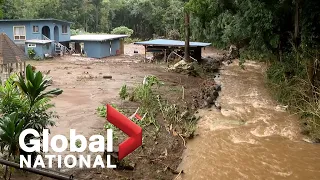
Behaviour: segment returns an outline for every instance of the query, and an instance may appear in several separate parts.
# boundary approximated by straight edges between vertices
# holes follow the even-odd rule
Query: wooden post
[[[18,72],[18,63],[19,62],[15,63],[16,67],[15,72]]]
[[[26,67],[26,62],[24,60],[23,64],[24,68],[23,69],[24,73],[23,74],[25,77],[26,73],[25,71]]]
[[[144,62],[146,62],[147,58],[147,46],[144,46]]]
[[[24,72],[22,70],[22,62],[19,63],[20,73]]]
[[[166,63],[167,59],[167,50],[165,48],[164,53],[164,60]]]
[[[3,64],[1,64],[1,68],[0,72],[3,73],[3,68],[4,70]]]

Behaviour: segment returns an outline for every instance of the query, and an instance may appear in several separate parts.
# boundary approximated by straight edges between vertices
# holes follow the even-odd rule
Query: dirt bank
[[[251,62],[246,63],[246,71],[239,68],[237,61],[232,64],[221,71],[221,76],[222,92],[219,100],[222,107],[221,112],[214,109],[208,110],[201,110],[199,114],[202,117],[199,123],[198,132],[199,136],[189,142],[179,169],[183,169],[185,173],[180,176],[179,179],[193,180],[208,179],[303,179],[318,179],[320,175],[320,146],[302,141],[297,117],[286,112],[285,109],[274,101],[265,86],[263,74],[264,68],[262,64]]]

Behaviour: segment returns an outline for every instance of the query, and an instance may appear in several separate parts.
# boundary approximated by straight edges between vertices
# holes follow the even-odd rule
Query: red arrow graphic
[[[121,130],[130,137],[127,139],[119,145],[118,159],[121,160],[136,149],[142,145],[142,128],[134,123],[129,119],[114,108],[111,105],[107,104],[107,120]]]

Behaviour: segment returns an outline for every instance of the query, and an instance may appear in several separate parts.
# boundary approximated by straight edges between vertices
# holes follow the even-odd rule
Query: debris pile
[[[168,69],[170,71],[178,73],[186,74],[194,76],[197,76],[198,74],[194,67],[194,64],[192,63],[188,63],[184,60],[182,60],[178,62]]]
[[[208,80],[206,81],[204,81],[201,85],[200,91],[195,95],[193,97],[193,108],[197,109],[198,108],[211,108],[212,106],[216,106],[218,110],[221,107],[217,107],[220,106],[216,104],[216,101],[219,95],[219,93],[221,90],[221,85],[216,84],[214,81]]]

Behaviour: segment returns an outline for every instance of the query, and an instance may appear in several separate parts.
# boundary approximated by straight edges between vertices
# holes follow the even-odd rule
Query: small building
[[[75,43],[75,51],[79,53],[83,50],[87,57],[96,58],[101,58],[118,55],[123,54],[124,54],[124,43],[123,39],[129,36],[125,35],[120,35],[100,34],[84,34],[86,35],[81,35],[71,36],[70,41]],[[81,43],[85,44],[82,50],[80,48],[80,43]]]
[[[133,43],[139,45],[143,45],[145,48],[145,54],[148,52],[159,53],[159,52],[164,54],[165,61],[170,53],[174,53],[179,56],[178,50],[184,53],[185,43],[184,41],[173,40],[165,39],[156,39],[154,40],[139,42]],[[202,48],[206,47],[211,45],[211,43],[196,42],[190,42],[190,55],[192,59],[200,61],[202,58]]]
[[[0,63],[1,69],[0,67],[1,82],[5,82],[5,80],[9,77],[11,73],[16,72],[20,72],[20,73],[24,72],[26,65],[25,61],[28,59],[25,55],[23,51],[4,33],[0,33]]]
[[[49,57],[51,56],[53,51],[53,47],[51,45],[52,42],[55,42],[52,40],[40,40],[34,39],[36,40],[29,40],[25,41],[25,51],[27,56],[29,51],[29,50],[33,49],[36,54],[35,53],[35,57],[37,57],[41,59],[44,59],[45,57]]]
[[[28,46],[31,43],[26,43],[26,41],[31,40],[35,41],[36,40],[51,40],[51,50],[53,50],[49,53],[53,55],[57,54],[61,54],[61,49],[65,50],[67,45],[70,40],[71,33],[70,32],[70,26],[71,22],[61,20],[53,19],[9,19],[5,20],[0,20],[0,33],[4,33],[15,43],[20,46],[23,50],[27,48],[23,47],[26,45]]]

